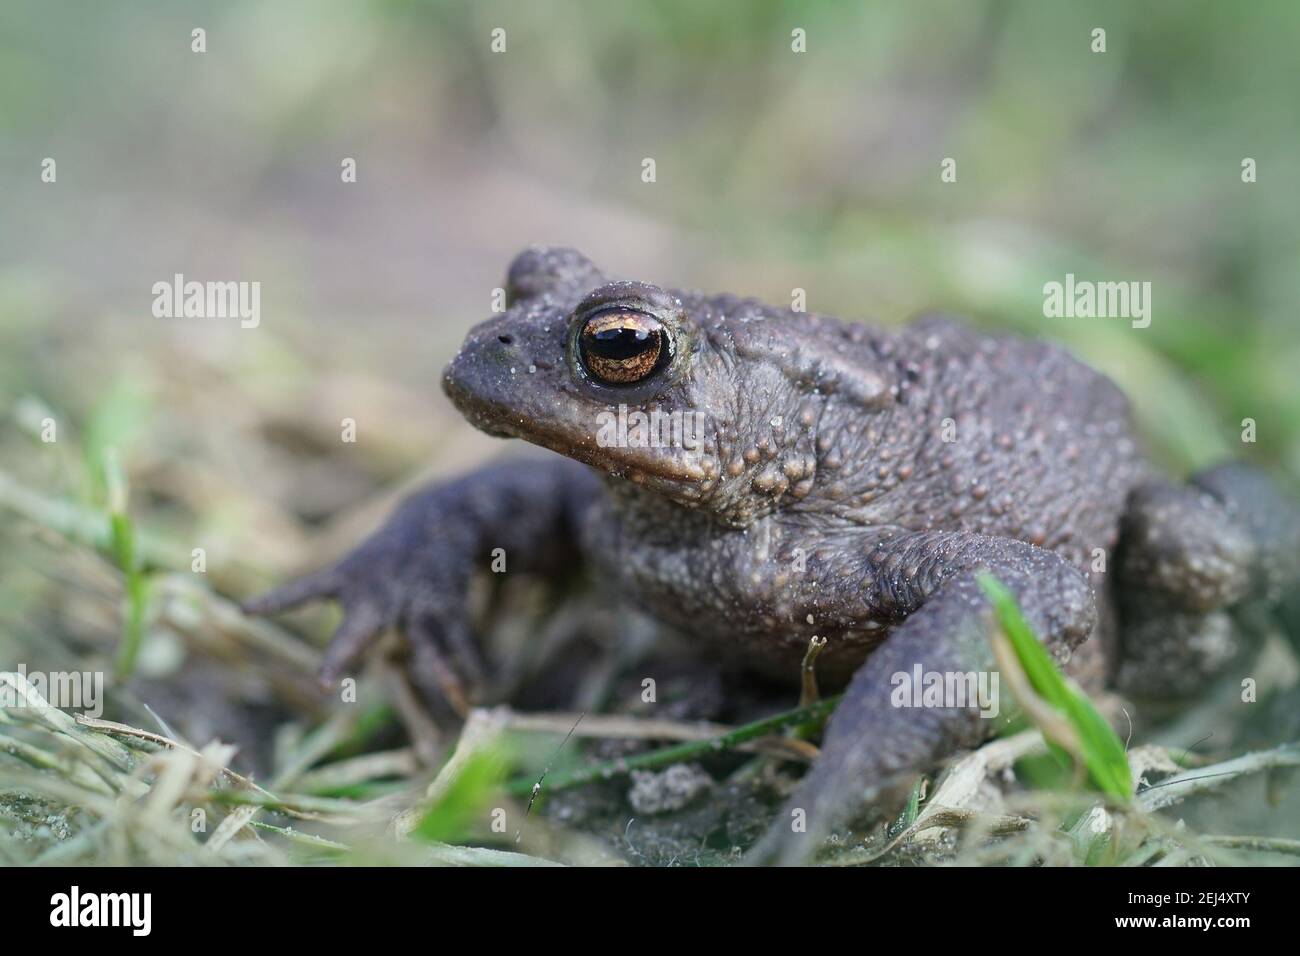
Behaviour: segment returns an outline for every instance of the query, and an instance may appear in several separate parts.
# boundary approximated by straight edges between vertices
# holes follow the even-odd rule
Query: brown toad
[[[902,709],[891,696],[899,674],[991,671],[987,605],[975,574],[988,569],[1012,590],[1043,643],[1066,668],[1092,687],[1108,679],[1133,696],[1184,696],[1251,650],[1250,636],[1232,613],[1247,603],[1277,603],[1300,574],[1300,517],[1263,476],[1241,465],[1223,465],[1181,484],[1160,477],[1146,464],[1132,435],[1126,399],[1111,382],[1050,344],[979,332],[937,315],[888,331],[765,306],[750,299],[667,290],[640,282],[613,281],[573,250],[538,248],[520,254],[509,269],[507,311],[476,326],[444,373],[443,388],[477,428],[545,446],[558,456],[493,465],[410,498],[385,527],[337,564],[249,603],[254,613],[276,612],[315,598],[338,598],[347,613],[326,657],[325,676],[336,679],[385,627],[399,628],[411,646],[416,671],[445,691],[477,673],[477,657],[465,610],[466,584],[494,548],[505,548],[515,569],[546,573],[584,560],[601,580],[667,623],[730,651],[747,663],[794,677],[812,636],[829,640],[817,666],[824,682],[848,687],[826,731],[820,758],[790,803],[807,812],[808,834],[793,834],[782,817],[760,853],[792,861],[869,799],[887,805],[923,771],[988,733],[977,703]]]

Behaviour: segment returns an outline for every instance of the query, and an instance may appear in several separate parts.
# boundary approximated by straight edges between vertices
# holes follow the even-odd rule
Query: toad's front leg
[[[948,687],[962,675],[985,675],[985,687],[994,668],[989,636],[990,608],[976,577],[980,570],[988,570],[1015,594],[1029,623],[1054,655],[1061,656],[1090,636],[1098,617],[1092,591],[1084,575],[1055,553],[1016,540],[956,532],[904,533],[882,541],[848,567],[817,569],[837,576],[811,585],[833,592],[852,581],[862,602],[861,613],[880,619],[904,620],[857,671],[827,728],[820,757],[768,834],[751,852],[753,862],[797,863],[810,857],[833,828],[843,824],[868,803],[891,810],[917,778],[959,749],[980,743],[992,726],[981,714],[990,711],[976,699],[917,702],[898,690],[916,675],[942,675]]]
[[[382,528],[336,563],[244,603],[247,613],[273,614],[319,599],[337,599],[345,615],[325,654],[320,678],[327,684],[339,680],[387,628],[398,628],[410,646],[412,678],[432,698],[441,697],[462,712],[468,708],[467,696],[481,673],[477,644],[473,641],[466,596],[472,574],[487,570],[493,551],[509,556],[512,570],[561,577],[578,556],[579,528],[602,490],[592,471],[572,460],[552,456],[503,461],[423,490],[408,498]]]

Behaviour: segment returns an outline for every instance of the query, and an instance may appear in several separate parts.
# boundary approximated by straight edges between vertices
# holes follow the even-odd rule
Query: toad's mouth
[[[592,466],[613,476],[652,486],[659,483],[676,486],[708,481],[710,472],[703,450],[672,446],[646,445],[620,440],[626,436],[610,423],[617,421],[618,408],[591,407],[580,401],[557,399],[553,407],[568,409],[565,415],[536,418],[520,412],[519,407],[487,397],[481,391],[464,389],[450,380],[444,380],[444,388],[455,406],[473,426],[492,437],[521,439]]]

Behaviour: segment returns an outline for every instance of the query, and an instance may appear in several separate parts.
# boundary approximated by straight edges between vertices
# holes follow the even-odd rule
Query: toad
[[[1281,603],[1300,573],[1300,518],[1291,502],[1260,472],[1235,462],[1175,482],[1148,465],[1133,433],[1126,399],[1112,382],[1052,344],[979,331],[937,314],[889,330],[765,305],[752,299],[667,289],[644,282],[614,280],[573,249],[531,248],[509,267],[506,310],[474,327],[442,376],[444,392],[471,423],[492,435],[526,440],[556,454],[498,463],[411,496],[384,527],[337,563],[247,603],[250,613],[275,613],[317,598],[341,601],[345,616],[326,653],[323,677],[335,681],[390,627],[405,635],[416,675],[446,693],[478,680],[482,666],[466,610],[466,587],[503,548],[513,570],[555,575],[582,562],[597,586],[627,598],[660,620],[753,666],[796,679],[811,638],[826,639],[816,667],[823,684],[846,690],[825,731],[819,758],[789,800],[808,825],[797,833],[784,813],[756,852],[762,860],[797,861],[866,804],[895,804],[921,774],[990,733],[978,701],[897,707],[897,674],[983,674],[993,669],[989,607],[977,575],[989,571],[1015,595],[1027,620],[1056,661],[1086,687],[1113,685],[1129,696],[1168,699],[1193,694],[1254,647],[1241,608]]]

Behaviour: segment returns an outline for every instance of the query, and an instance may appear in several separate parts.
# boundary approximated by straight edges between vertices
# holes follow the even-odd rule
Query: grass
[[[1047,739],[1050,750],[1064,763],[1071,759],[1086,768],[1088,779],[1098,791],[1118,800],[1128,800],[1133,793],[1133,783],[1123,744],[1085,694],[1068,684],[1025,619],[1014,597],[1000,581],[986,573],[981,573],[980,585],[992,603],[999,627],[993,638],[1002,674],[1009,675],[1019,670],[1022,675],[1011,681],[1021,707],[1029,712]],[[1003,638],[1010,642],[1014,658],[999,646]]]
[[[118,649],[116,669],[118,678],[127,679],[133,671],[143,638],[148,596],[148,583],[137,556],[134,527],[127,511],[127,493],[126,482],[115,454],[109,449],[103,456],[104,481],[107,493],[110,541],[112,553],[123,575],[126,606],[122,637]]]

